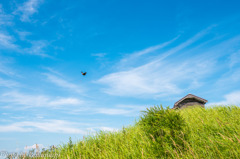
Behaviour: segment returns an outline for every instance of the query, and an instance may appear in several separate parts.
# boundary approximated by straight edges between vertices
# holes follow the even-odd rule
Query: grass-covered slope
[[[59,158],[73,159],[78,158],[87,159],[91,158],[102,159],[108,158],[113,159],[121,158],[124,159],[128,158],[132,159],[151,158],[224,158],[240,158],[240,108],[236,106],[232,106],[208,108],[203,108],[199,107],[180,110],[163,109],[162,107],[156,106],[145,111],[138,122],[134,126],[130,126],[117,132],[100,132],[93,136],[88,136],[82,141],[73,144],[71,141],[65,145],[51,151],[42,152],[43,158],[48,158],[46,154],[50,155],[49,159],[56,154]]]

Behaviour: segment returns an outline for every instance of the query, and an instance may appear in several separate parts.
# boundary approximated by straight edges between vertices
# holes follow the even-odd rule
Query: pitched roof
[[[208,102],[208,101],[204,99],[199,97],[192,94],[189,94],[179,100],[174,104],[174,107],[176,107],[179,103],[188,98],[194,98],[198,100],[199,101],[203,102],[204,104]]]

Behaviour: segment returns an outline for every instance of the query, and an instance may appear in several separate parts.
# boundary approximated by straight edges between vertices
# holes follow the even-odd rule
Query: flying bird
[[[84,77],[87,73],[88,72],[81,72]]]

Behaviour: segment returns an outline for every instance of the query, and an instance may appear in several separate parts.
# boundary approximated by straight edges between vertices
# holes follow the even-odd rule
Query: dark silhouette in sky
[[[81,72],[84,77],[87,73],[88,72]]]

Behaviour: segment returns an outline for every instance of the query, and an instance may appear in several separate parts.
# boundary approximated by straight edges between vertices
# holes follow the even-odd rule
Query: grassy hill
[[[132,159],[151,158],[153,159],[158,158],[221,158],[225,159],[230,158],[240,158],[240,108],[236,106],[220,106],[209,108],[203,108],[199,107],[180,110],[163,109],[162,106],[155,106],[144,111],[139,121],[137,121],[135,125],[128,127],[116,132],[99,132],[95,135],[85,137],[83,140],[73,144],[70,138],[69,143],[60,146],[56,149],[46,150],[40,154],[45,156],[40,158],[53,158],[70,159],[91,159],[89,158],[103,159],[107,158],[111,159],[115,159],[119,158],[123,159],[128,158]]]

